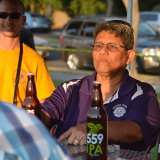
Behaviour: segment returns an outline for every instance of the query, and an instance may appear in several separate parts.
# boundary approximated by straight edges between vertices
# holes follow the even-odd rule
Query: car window
[[[72,22],[72,24],[71,22],[66,30],[67,33],[71,35],[77,35],[81,26],[82,22]]]
[[[140,19],[144,21],[149,21],[147,20],[152,21],[156,21],[158,19],[158,15],[154,14],[150,15],[152,14],[147,14],[145,15],[141,14],[140,17]]]
[[[42,17],[42,16],[38,14],[32,13],[31,16],[34,17]]]
[[[86,22],[82,30],[81,35],[83,35],[87,37],[93,37],[94,30],[96,25],[98,24],[94,22],[88,22],[87,24]]]
[[[139,29],[138,34],[139,37],[152,36],[156,36],[157,34],[155,30],[151,27],[145,23],[141,22],[139,25]]]

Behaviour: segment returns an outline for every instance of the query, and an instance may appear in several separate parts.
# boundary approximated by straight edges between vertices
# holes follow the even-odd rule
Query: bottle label
[[[104,138],[105,134],[104,136],[104,128],[101,124],[87,123],[88,132],[87,135],[87,153],[92,156],[92,155],[94,156],[98,156],[102,154],[103,154],[103,147],[105,139]]]
[[[26,111],[28,112],[28,113],[32,115],[35,115],[35,110],[34,109],[30,110],[32,109]]]

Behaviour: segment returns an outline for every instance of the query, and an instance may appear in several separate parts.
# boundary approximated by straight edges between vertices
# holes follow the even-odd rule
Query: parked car
[[[50,47],[50,46],[49,42],[45,39],[40,37],[41,36],[35,35],[34,36],[34,41],[36,50],[40,56],[41,56],[46,60],[50,55],[50,54],[51,51],[49,50],[44,49]]]
[[[140,12],[140,19],[152,26],[154,28],[160,33],[160,12],[152,11],[142,11],[144,12]]]
[[[139,30],[138,35],[137,46],[136,50],[137,52],[136,56],[137,68],[140,73],[145,73],[160,74],[160,36],[158,32],[145,22],[141,21],[139,25]]]
[[[60,52],[60,55],[63,60],[67,62],[68,67],[73,70],[74,70],[85,67],[89,68],[93,68],[92,57],[90,45],[93,41],[93,33],[96,26],[100,23],[105,21],[107,19],[103,16],[81,16],[70,20],[63,28],[59,38],[59,43],[62,48],[65,48],[65,51]],[[115,17],[114,17],[115,19],[117,18]]]
[[[32,30],[43,30],[47,31],[51,30],[52,24],[51,20],[48,18],[37,13],[25,12],[26,20],[25,28],[26,27],[27,27]]]
[[[89,67],[93,68],[92,56],[92,52],[89,43],[90,45],[93,41],[93,33],[95,28],[98,24],[108,20],[115,19],[127,20],[126,18],[114,17],[106,18],[108,17],[102,16],[82,16],[70,20],[64,27],[60,35],[59,39],[59,43],[62,51],[60,53],[61,59],[63,59],[67,64],[70,69],[74,70],[86,67],[88,68]],[[139,27],[138,39],[137,43],[137,47],[136,51],[137,51],[136,59],[137,65],[137,69],[139,72],[146,73],[151,73],[155,71],[156,67],[160,74],[160,56],[159,50],[160,48],[159,34],[151,27],[147,24],[145,22],[141,21]]]
[[[20,40],[23,44],[24,43],[31,48],[37,51],[37,53],[43,57],[45,59],[47,59],[49,57],[50,53],[50,51],[43,48],[49,47],[49,43],[46,39],[39,37],[41,36],[36,35],[28,28],[23,27],[21,30],[20,35]]]

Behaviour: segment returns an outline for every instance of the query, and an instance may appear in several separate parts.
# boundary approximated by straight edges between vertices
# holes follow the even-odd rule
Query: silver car
[[[152,26],[152,27],[160,33],[160,12],[152,11],[142,11],[144,12],[140,12],[140,19]]]
[[[27,27],[32,30],[44,30],[48,31],[51,30],[52,24],[51,20],[48,18],[37,13],[25,12],[26,20],[25,28],[26,27]]]

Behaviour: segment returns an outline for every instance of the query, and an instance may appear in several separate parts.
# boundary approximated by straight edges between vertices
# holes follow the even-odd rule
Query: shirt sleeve
[[[50,160],[70,160],[71,157],[70,157],[65,149],[61,147],[57,140],[52,136],[50,135],[48,131],[37,117],[29,114],[23,109],[17,107],[12,104],[8,103],[0,102],[0,121],[4,123],[0,123],[0,136],[1,144],[3,144],[0,148],[0,159],[6,160],[7,159],[18,160],[22,159],[33,160],[33,159],[38,160],[45,160],[43,159]],[[25,121],[25,123],[22,123],[23,118]]]
[[[41,62],[37,68],[36,77],[36,82],[37,94],[38,98],[40,101],[45,99],[51,95],[55,89],[55,88],[54,84],[49,73],[46,65],[44,61],[41,61]]]
[[[152,148],[156,142],[158,133],[160,130],[160,110],[159,105],[157,99],[155,95],[150,96],[142,95],[144,96],[140,96],[134,100],[133,101],[131,104],[130,109],[127,115],[128,116],[127,119],[135,121],[141,126],[142,131],[144,138],[145,143],[147,147],[148,148]]]
[[[58,121],[62,119],[63,117],[64,112],[66,108],[69,104],[69,91],[65,91],[64,86],[64,84],[57,87],[57,88],[50,97],[46,99],[42,105],[42,109],[43,109],[49,113],[51,117],[51,118],[55,120],[54,123],[57,120]]]

